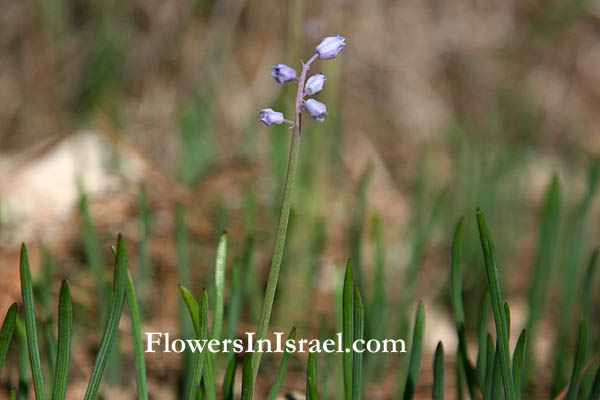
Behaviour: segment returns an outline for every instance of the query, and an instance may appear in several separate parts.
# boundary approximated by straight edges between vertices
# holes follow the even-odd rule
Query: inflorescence
[[[298,87],[295,108],[295,120],[290,120],[285,118],[283,113],[276,111],[271,108],[265,108],[260,111],[260,120],[268,126],[286,123],[295,126],[299,124],[302,108],[304,108],[310,117],[316,121],[323,122],[327,112],[326,105],[314,99],[310,98],[305,100],[306,97],[312,96],[322,91],[325,82],[327,78],[324,74],[318,73],[306,79],[306,74],[311,65],[317,58],[323,60],[335,58],[340,51],[346,46],[345,38],[338,35],[324,38],[319,45],[316,46],[313,55],[306,63],[302,62],[302,69],[299,78],[295,69],[284,64],[277,64],[271,68],[271,74],[274,78],[276,82],[280,84],[293,81],[298,82]]]

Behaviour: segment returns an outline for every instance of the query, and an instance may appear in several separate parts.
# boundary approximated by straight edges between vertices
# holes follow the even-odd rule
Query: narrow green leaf
[[[46,396],[43,379],[41,365],[37,335],[36,322],[31,275],[26,248],[24,243],[21,248],[20,261],[21,289],[24,306],[24,311],[28,350],[31,370],[32,374],[35,394],[37,400],[45,400]]]
[[[510,308],[507,302],[505,302],[504,305],[505,316],[507,329],[507,337],[509,341],[510,339],[510,333],[511,319]]]
[[[11,390],[10,399],[12,400],[16,400],[17,390],[16,388],[12,388]]]
[[[141,319],[133,281],[130,271],[127,269],[127,277],[126,298],[128,310],[129,310],[134,347],[134,353],[138,399],[144,400],[148,399],[147,382],[143,340],[142,335]]]
[[[315,400],[319,400],[319,396],[318,392],[317,387],[313,378],[309,377],[307,379],[310,395],[310,399],[307,396],[307,400]]]
[[[494,369],[496,354],[493,339],[491,334],[487,333],[486,338],[486,356],[487,364],[486,362],[485,384],[483,392],[483,400],[490,400],[492,397],[493,380],[494,374]]]
[[[594,291],[592,287],[593,286],[598,257],[599,253],[599,248],[596,248],[593,252],[588,263],[585,279],[583,283],[583,288],[582,293],[583,299],[582,303],[583,315],[583,319],[587,321],[591,320],[593,305],[593,301]]]
[[[521,396],[521,384],[526,351],[527,333],[526,329],[523,329],[518,339],[517,344],[514,351],[513,360],[513,376],[515,388],[516,393],[519,399]]]
[[[593,385],[589,394],[587,400],[596,400],[600,399],[600,367],[599,367],[594,377]]]
[[[355,342],[358,340],[364,340],[364,328],[365,324],[364,307],[360,291],[356,285],[354,287],[354,307],[353,330],[353,337]],[[352,400],[360,400],[362,397],[362,374],[363,352],[353,352],[353,359],[352,364],[353,368],[352,385]],[[317,383],[315,377],[314,382],[316,386]]]
[[[277,374],[273,384],[268,395],[267,400],[275,400],[282,384],[285,376],[290,356],[290,353],[286,347],[282,356]],[[296,329],[297,328],[293,327],[288,336],[287,340],[296,340]]]
[[[308,356],[307,371],[306,397],[306,400],[318,400],[318,396],[316,388],[317,384],[317,372],[316,357],[316,353],[310,351]]]
[[[477,399],[477,378],[475,370],[470,361],[467,353],[464,312],[462,294],[460,257],[462,242],[462,236],[464,221],[462,217],[458,222],[456,226],[453,238],[451,250],[450,292],[452,307],[458,338],[458,354],[461,359],[461,363],[467,383],[471,399]]]
[[[347,264],[343,287],[342,314],[343,323],[342,338],[343,346],[345,350],[352,349],[353,337],[354,330],[353,329],[353,311],[354,307],[353,304],[353,267],[352,262],[350,259]],[[352,382],[353,370],[352,366],[353,360],[353,355],[351,351],[345,351],[342,356],[343,362],[344,391],[346,400],[352,400]]]
[[[482,303],[482,306],[479,313],[478,328],[479,335],[478,336],[478,352],[476,366],[478,380],[481,386],[486,381],[487,363],[492,361],[487,358],[488,353],[487,344],[487,336],[488,338],[487,326],[489,317],[490,303],[490,299],[489,290],[486,290]]]
[[[220,237],[218,242],[215,266],[215,288],[216,292],[212,331],[212,339],[220,339],[223,325],[224,302],[225,292],[225,274],[226,266],[227,244],[227,236],[226,232],[223,232]]]
[[[25,325],[21,318],[17,316],[15,327],[15,336],[17,345],[18,367],[18,389],[19,399],[29,399],[30,387],[31,380],[28,357],[27,338]]]
[[[205,358],[204,365],[202,380],[202,386],[204,390],[206,400],[216,400],[216,393],[214,373],[213,364],[213,354],[209,352]]]
[[[70,349],[72,334],[72,300],[69,285],[67,281],[63,280],[60,288],[58,308],[58,333],[57,356],[56,360],[52,400],[65,400],[68,377],[70,361]]]
[[[491,400],[502,400],[502,392],[503,388],[502,383],[502,376],[499,372],[501,369],[501,359],[500,359],[498,343],[496,343],[496,353],[495,355],[492,376],[492,387],[491,396],[492,394]]]
[[[237,367],[237,357],[235,353],[233,353],[231,358],[228,364],[224,378],[222,386],[222,400],[234,400],[234,392],[235,374]]]
[[[413,334],[413,338],[409,364],[409,369],[403,396],[403,400],[408,400],[413,399],[419,374],[421,360],[425,326],[425,321],[424,306],[422,301],[419,301],[415,319]]]
[[[14,333],[16,321],[17,313],[17,304],[15,303],[10,306],[7,312],[0,330],[0,374],[1,374],[8,350]]]
[[[242,389],[241,400],[252,400],[253,392],[253,381],[252,362],[251,353],[245,353],[244,357],[242,379]]]
[[[503,308],[504,301],[503,300],[496,261],[494,246],[487,225],[484,214],[478,208],[477,215],[477,219],[484,256],[492,306],[495,320],[499,353],[500,357],[501,373],[505,396],[506,400],[516,400],[516,395],[511,370],[508,337],[508,327],[506,319],[506,314]]]
[[[114,275],[114,282],[113,297],[104,332],[92,371],[84,399],[85,400],[92,400],[96,399],[102,379],[105,367],[109,357],[112,345],[116,338],[118,327],[124,304],[127,281],[127,274],[128,264],[124,238],[119,234],[117,241],[117,260]]]
[[[575,400],[578,398],[580,386],[582,378],[582,373],[585,366],[587,347],[587,332],[585,320],[581,320],[579,324],[577,342],[575,350],[575,357],[570,381],[567,393],[565,397],[566,400]]]
[[[180,293],[188,310],[190,316],[196,333],[198,333],[200,326],[200,317],[199,319],[200,311],[200,307],[189,290],[183,285],[179,285]]]
[[[445,384],[444,382],[445,376],[444,355],[444,351],[443,346],[441,340],[437,346],[434,358],[434,376],[433,387],[432,400],[444,400],[444,395]]]
[[[241,279],[240,272],[240,264],[238,259],[234,259],[230,269],[230,283],[231,289],[228,303],[227,322],[227,331],[225,337],[230,339],[234,338],[238,325],[241,312],[241,306],[243,298],[244,290]]]
[[[190,400],[196,400],[206,360],[206,351],[196,351],[193,356],[194,356],[191,378],[191,382],[187,399]],[[206,290],[203,290],[201,302],[201,306],[194,310],[194,311],[198,310],[198,316],[197,318],[199,322],[196,327],[196,336],[200,341],[207,340],[209,336],[208,329],[208,298]],[[190,307],[190,313],[192,310]]]

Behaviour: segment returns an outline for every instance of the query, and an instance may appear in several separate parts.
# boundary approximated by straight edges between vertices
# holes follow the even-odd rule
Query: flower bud
[[[311,96],[321,91],[322,91],[324,83],[328,79],[324,74],[318,73],[308,78],[305,85],[305,92],[304,90],[305,95]]]
[[[283,123],[284,119],[283,113],[275,111],[271,108],[265,108],[260,111],[259,115],[260,117],[260,121],[264,123],[268,126],[275,124],[279,124]]]
[[[316,46],[315,51],[319,59],[330,59],[335,58],[338,53],[343,49],[346,44],[345,42],[345,38],[338,35],[324,38],[319,45]]]
[[[296,70],[284,64],[277,64],[271,68],[272,72],[271,74],[278,83],[283,83],[296,80]]]
[[[316,100],[312,99],[308,99],[304,104],[304,107],[308,113],[310,117],[316,121],[320,122],[324,122],[324,117],[328,115],[326,109],[326,105]]]

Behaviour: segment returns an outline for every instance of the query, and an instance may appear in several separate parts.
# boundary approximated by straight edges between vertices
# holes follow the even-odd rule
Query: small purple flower
[[[272,72],[271,74],[278,83],[283,83],[296,80],[296,70],[284,64],[277,64],[271,68]]]
[[[275,111],[271,108],[265,108],[260,111],[259,115],[260,117],[260,121],[264,123],[268,126],[275,124],[279,124],[283,123],[284,119],[283,113]]]
[[[316,46],[315,51],[319,59],[331,59],[336,57],[337,55],[344,47],[346,45],[345,38],[338,35],[336,36],[325,37],[320,44]]]
[[[308,113],[310,117],[316,121],[320,122],[324,122],[324,117],[328,115],[326,109],[326,105],[316,100],[312,99],[308,99],[304,104],[304,107]]]
[[[327,78],[324,74],[318,73],[308,78],[305,85],[305,95],[311,96],[321,91],[325,82]]]

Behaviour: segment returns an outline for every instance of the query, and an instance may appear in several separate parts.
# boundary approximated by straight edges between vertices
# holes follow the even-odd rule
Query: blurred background
[[[229,263],[239,260],[246,295],[239,325],[229,325],[232,334],[254,329],[261,306],[282,193],[291,131],[285,126],[265,127],[257,121],[260,108],[272,107],[292,116],[294,84],[278,85],[270,75],[270,66],[284,62],[298,69],[324,36],[339,34],[347,37],[347,49],[333,60],[315,61],[310,73],[323,72],[329,79],[317,99],[327,104],[329,115],[323,124],[304,120],[299,176],[283,268],[271,328],[285,333],[295,324],[300,338],[336,331],[339,292],[345,260],[352,256],[359,272],[358,281],[369,303],[385,290],[386,336],[407,338],[417,298],[426,304],[425,354],[416,395],[429,397],[431,381],[431,356],[438,340],[444,340],[451,372],[456,341],[448,294],[449,248],[455,223],[465,215],[464,294],[468,333],[476,346],[478,310],[485,290],[485,275],[474,215],[478,205],[485,212],[496,242],[505,298],[511,305],[512,343],[526,323],[545,192],[555,173],[561,186],[559,234],[547,263],[552,285],[533,352],[540,369],[528,390],[532,399],[547,393],[551,381],[560,386],[553,376],[556,343],[572,343],[568,324],[554,311],[558,308],[575,321],[579,309],[565,299],[577,293],[591,251],[597,244],[599,205],[594,196],[600,143],[600,6],[593,0],[506,1],[456,0],[289,1],[223,0],[120,1],[109,0],[3,1],[0,17],[0,274],[0,315],[18,298],[18,244],[26,241],[37,281],[40,319],[53,321],[60,278],[70,279],[75,305],[76,336],[70,396],[82,398],[99,340],[101,279],[112,280],[110,247],[120,231],[125,236],[144,311],[145,330],[183,332],[189,328],[179,304],[177,283],[183,282],[197,293],[212,277],[217,237],[225,228],[229,235]],[[147,356],[152,398],[175,399],[183,364],[179,354]],[[367,399],[393,398],[399,372],[391,368],[371,379]],[[105,398],[134,398],[133,371],[115,375],[105,390]],[[286,392],[304,391],[305,357],[294,355],[284,387]],[[257,394],[272,382],[279,358],[265,356]],[[122,372],[133,370],[127,323],[122,323]],[[16,373],[4,371],[1,385],[14,385]],[[385,273],[385,287],[376,287],[378,264]],[[455,380],[449,371],[447,393],[453,399]],[[398,363],[390,355],[370,363]],[[572,284],[562,285],[565,276],[575,276]]]

